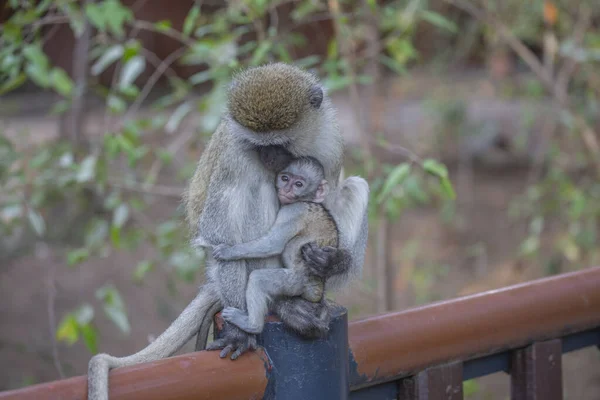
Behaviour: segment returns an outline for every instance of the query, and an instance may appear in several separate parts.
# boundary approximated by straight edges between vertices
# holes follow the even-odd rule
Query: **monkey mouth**
[[[288,196],[284,194],[280,193],[278,195],[279,200],[281,204],[290,204],[294,202],[294,200],[293,196]]]

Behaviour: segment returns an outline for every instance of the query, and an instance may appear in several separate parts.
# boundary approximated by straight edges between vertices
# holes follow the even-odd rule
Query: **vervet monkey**
[[[294,157],[313,156],[324,166],[325,178],[332,187],[323,204],[330,210],[339,230],[339,246],[335,252],[312,245],[303,246],[303,257],[326,275],[329,263],[345,253],[350,259],[348,272],[326,278],[325,290],[340,288],[351,277],[362,273],[368,229],[367,219],[368,185],[347,179],[338,188],[343,152],[343,142],[332,105],[315,76],[291,65],[275,63],[242,71],[234,78],[228,92],[228,107],[200,160],[184,197],[187,220],[194,235],[194,243],[206,248],[207,281],[197,296],[167,330],[148,346],[136,354],[121,358],[100,354],[93,357],[88,367],[88,399],[93,400],[108,399],[108,369],[167,357],[175,353],[194,335],[200,331],[198,343],[203,346],[214,311],[226,307],[234,307],[245,310],[246,282],[251,271],[263,268],[281,268],[279,257],[247,260],[219,261],[213,257],[211,247],[220,244],[239,244],[263,236],[275,222],[279,204],[273,182],[276,172],[266,167],[261,158],[260,149],[269,146],[284,149]],[[273,311],[286,325],[300,334],[309,334],[316,329],[326,329],[323,308],[327,304],[308,302],[299,297],[283,299],[273,304]],[[222,337],[209,345],[207,349],[222,349],[220,356],[225,357],[232,351],[231,359],[235,359],[248,349],[256,347],[256,337],[227,322],[222,331]]]
[[[231,246],[223,244],[215,246],[213,250],[213,257],[218,260],[236,260],[254,258],[264,258],[281,254],[285,269],[261,269],[252,271],[249,277],[246,296],[247,313],[237,308],[227,307],[222,312],[222,318],[247,332],[257,334],[262,332],[269,301],[284,296],[300,296],[306,300],[317,303],[323,301],[324,291],[324,278],[319,271],[313,271],[312,264],[304,260],[301,250],[305,245],[311,243],[334,250],[338,245],[338,232],[336,224],[331,215],[322,204],[328,191],[328,183],[324,178],[323,166],[313,157],[304,157],[295,160],[278,174],[275,184],[281,208],[278,213],[275,223],[266,235],[252,241]],[[345,271],[347,266],[337,264],[338,271],[331,271],[331,275]]]

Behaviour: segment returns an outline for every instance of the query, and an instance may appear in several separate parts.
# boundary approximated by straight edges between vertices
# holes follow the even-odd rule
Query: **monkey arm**
[[[289,241],[300,232],[303,227],[303,220],[302,216],[306,209],[306,205],[302,203],[297,203],[283,207],[278,214],[276,221],[267,234],[257,239],[247,242],[234,245],[229,245],[221,244],[214,247],[212,253],[214,258],[218,260],[237,260],[249,258],[265,258],[281,254]]]
[[[368,214],[369,186],[366,180],[357,176],[347,177],[338,189],[333,200],[329,205],[329,210],[337,224],[339,232],[339,248],[338,253],[343,250],[348,253],[344,255],[339,254],[340,266],[347,263],[348,268],[345,273],[332,274],[327,280],[326,285],[327,290],[337,289],[345,285],[351,277],[361,276],[368,236]],[[334,260],[329,260],[335,264]]]

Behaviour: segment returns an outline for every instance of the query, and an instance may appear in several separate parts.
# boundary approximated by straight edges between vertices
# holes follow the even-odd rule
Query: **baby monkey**
[[[218,245],[213,248],[213,257],[222,260],[233,260],[253,258],[263,258],[280,255],[285,268],[253,270],[249,276],[246,293],[247,314],[242,310],[232,307],[226,307],[222,312],[223,318],[246,332],[257,334],[262,332],[269,301],[281,296],[300,296],[308,301],[317,303],[323,301],[325,279],[308,263],[304,261],[301,252],[304,245],[316,245],[333,251],[337,248],[339,232],[335,222],[328,210],[322,204],[329,189],[328,183],[324,178],[323,166],[313,157],[303,157],[294,160],[277,175],[276,182],[278,196],[281,206],[274,224],[266,235],[252,241],[235,245]],[[335,268],[344,269],[343,265]],[[335,274],[335,270],[328,273]]]

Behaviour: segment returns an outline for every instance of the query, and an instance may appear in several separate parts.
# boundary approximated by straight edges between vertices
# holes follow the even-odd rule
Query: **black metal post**
[[[318,339],[305,339],[290,331],[280,321],[273,321],[274,317],[269,317],[262,333],[258,338],[259,344],[264,347],[270,361],[268,383],[264,396],[264,400],[347,400],[349,395],[349,372],[348,323],[347,310],[341,306],[332,303],[332,318],[328,335],[324,338]]]

